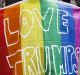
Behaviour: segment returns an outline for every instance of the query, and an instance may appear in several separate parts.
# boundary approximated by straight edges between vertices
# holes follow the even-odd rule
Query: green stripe
[[[40,0],[41,11],[41,15],[44,16],[49,6],[50,7],[51,7],[55,9],[53,15],[53,17],[50,29],[48,32],[44,32],[43,30],[43,34],[44,46],[44,57],[45,63],[44,61],[45,65],[45,69],[46,67],[46,51],[45,46],[49,46],[50,50],[50,56],[51,70],[51,75],[56,75],[55,73],[53,61],[53,56],[52,52],[51,45],[58,45],[60,48],[61,42],[61,35],[58,35],[57,28],[57,11],[56,10],[58,7],[56,3],[49,2],[45,0]],[[55,49],[54,52],[56,56],[55,59],[57,72],[58,74],[57,75],[59,75],[59,64],[63,63],[62,62],[62,52],[59,56],[58,54],[59,54],[57,49]],[[42,19],[42,25],[46,30],[47,28],[48,27],[51,14],[52,10],[50,10],[46,17],[47,18],[43,21]],[[49,75],[49,65],[47,71],[45,74],[45,75]],[[59,23],[59,29],[60,27],[60,21]]]

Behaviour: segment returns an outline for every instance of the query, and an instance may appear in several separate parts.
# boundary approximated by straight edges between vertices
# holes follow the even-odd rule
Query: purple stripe
[[[74,8],[73,10],[73,14],[75,22],[75,39],[76,43],[75,46],[76,48],[80,47],[80,9],[78,8]],[[80,71],[79,67],[80,69],[80,62],[79,62],[77,62],[78,71]],[[76,49],[76,56],[78,51],[79,53],[80,51],[80,49]],[[79,59],[76,60],[78,61],[79,60],[80,61],[79,58],[80,60],[80,57],[78,56]],[[80,75],[80,73],[77,73],[77,75]]]

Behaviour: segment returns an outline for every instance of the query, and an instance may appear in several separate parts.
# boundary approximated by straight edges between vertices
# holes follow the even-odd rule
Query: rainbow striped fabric
[[[56,2],[44,0],[31,0],[26,2],[22,2],[15,4],[11,5],[2,9],[0,9],[0,75],[80,75],[80,8],[76,6],[61,2]]]

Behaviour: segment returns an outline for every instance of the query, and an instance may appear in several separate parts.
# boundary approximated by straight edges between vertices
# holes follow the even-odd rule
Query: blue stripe
[[[65,74],[64,75],[76,75],[76,73],[73,71],[72,67],[71,67],[73,64],[76,64],[76,58],[75,58],[75,54],[72,55],[72,65],[71,65],[71,54],[74,50],[73,48],[75,48],[75,30],[74,29],[75,29],[75,23],[74,23],[74,19],[72,14],[73,14],[73,10],[72,10],[72,7],[66,4],[60,4],[58,2],[59,8],[60,10],[63,10],[68,12],[68,17],[65,17],[68,20],[68,24],[67,25],[68,25],[68,34],[61,34],[61,44],[62,46],[69,46],[69,45],[72,46],[72,47],[67,48],[67,50],[62,49],[62,62],[63,62],[63,67],[64,67]],[[63,26],[62,18],[61,18],[64,13],[64,12],[60,12],[60,30],[61,32],[65,32],[65,33],[67,32],[67,30],[65,26]],[[64,58],[64,55],[66,55],[64,52],[65,51],[67,53],[66,62],[67,63],[67,66],[66,66],[67,70],[65,69],[65,62],[64,62],[65,60],[64,60],[65,58]],[[67,58],[68,58],[68,62],[67,62]],[[70,52],[69,52],[69,49],[70,49]],[[70,74],[71,71],[72,73]],[[66,73],[66,71],[68,72]],[[74,47],[72,48],[72,47]],[[73,72],[72,72],[73,71]]]

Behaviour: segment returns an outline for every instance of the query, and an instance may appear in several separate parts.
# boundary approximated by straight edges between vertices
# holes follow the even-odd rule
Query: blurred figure
[[[80,0],[75,0],[76,4],[76,5],[80,7]]]
[[[71,0],[71,4],[77,5],[76,4],[75,0]]]
[[[0,0],[0,7],[4,7],[5,5],[5,0]]]

